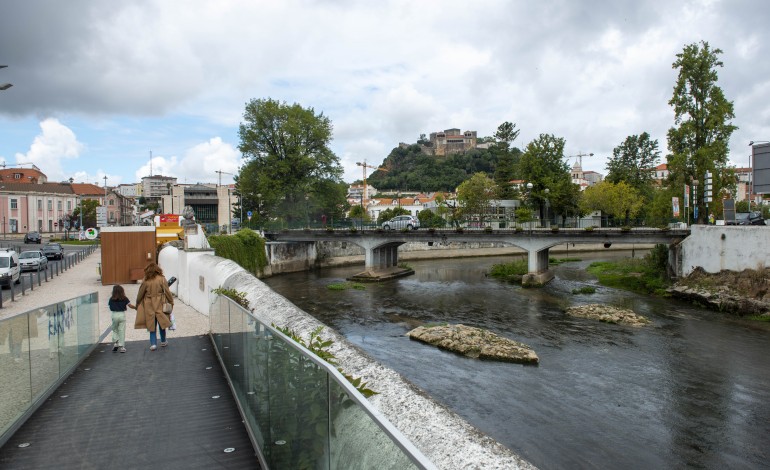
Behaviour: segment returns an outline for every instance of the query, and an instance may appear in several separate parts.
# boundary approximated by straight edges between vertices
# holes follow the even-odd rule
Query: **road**
[[[2,286],[2,305],[12,301],[12,296],[17,297],[23,295],[35,295],[35,290],[30,288],[30,281],[34,282],[34,287],[38,287],[38,273],[34,271],[21,272],[21,283],[12,285],[13,291],[7,286]],[[46,270],[39,271],[40,283],[46,282],[46,276],[49,279],[60,274],[65,264],[69,265],[72,257],[76,256],[77,253],[84,250],[83,246],[75,245],[63,245],[64,253],[64,259],[60,260],[49,260]],[[42,249],[43,244],[24,244],[22,239],[17,240],[4,240],[0,241],[0,250],[8,248],[13,248],[18,254],[24,251]],[[24,291],[22,294],[22,286]]]

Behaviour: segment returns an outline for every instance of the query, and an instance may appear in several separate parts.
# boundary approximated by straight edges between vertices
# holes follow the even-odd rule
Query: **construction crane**
[[[370,165],[367,164],[366,160],[364,160],[363,163],[359,162],[355,162],[357,166],[361,166],[363,171],[363,189],[362,205],[363,207],[363,201],[368,200],[367,193],[366,172],[367,168],[384,171],[387,172],[388,170],[384,168]]]
[[[585,157],[590,157],[594,156],[594,153],[590,153],[584,154],[586,153],[579,152],[578,154],[567,157],[569,158],[573,158],[573,157],[577,158],[577,161],[582,170],[582,158]]]

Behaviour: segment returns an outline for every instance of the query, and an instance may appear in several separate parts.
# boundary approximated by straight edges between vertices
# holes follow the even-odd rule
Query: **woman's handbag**
[[[166,302],[165,301],[162,307],[162,312],[168,315],[169,315],[172,313],[173,309],[173,304]]]

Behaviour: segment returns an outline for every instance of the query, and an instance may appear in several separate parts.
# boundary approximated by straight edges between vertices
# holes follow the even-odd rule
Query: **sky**
[[[491,136],[503,121],[515,123],[522,132],[514,145],[521,148],[543,133],[565,138],[565,157],[571,166],[577,154],[595,154],[582,159],[584,169],[606,174],[606,161],[627,136],[646,132],[659,141],[663,163],[667,154],[666,131],[675,124],[673,110],[669,105],[677,73],[671,66],[685,45],[703,41],[723,51],[718,83],[735,108],[733,124],[739,127],[730,140],[730,161],[741,168],[750,165],[750,142],[770,139],[770,5],[765,0],[617,1],[558,1],[490,0],[468,1],[176,0],[95,1],[91,0],[5,0],[0,7],[0,66],[0,82],[14,85],[0,94],[0,161],[10,166],[32,162],[53,181],[73,180],[110,185],[138,182],[151,174],[177,177],[179,183],[231,183],[242,162],[237,131],[247,102],[264,97],[301,105],[329,117],[334,127],[331,148],[340,159],[347,183],[363,177],[358,161],[378,166],[399,142],[415,143],[420,135],[451,128],[477,131],[479,136]]]

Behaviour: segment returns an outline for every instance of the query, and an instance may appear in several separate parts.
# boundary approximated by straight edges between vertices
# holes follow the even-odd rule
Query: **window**
[[[48,199],[50,200],[47,200],[47,208],[50,212],[53,209],[52,200]]]
[[[57,202],[57,210],[60,211],[62,210],[62,202],[63,201],[59,200]]]
[[[72,201],[68,200],[67,203],[67,210],[68,212],[72,210]]]
[[[14,175],[14,179],[21,179],[21,176],[23,176],[19,173],[15,173]]]
[[[10,199],[10,203],[11,207],[12,210],[17,209],[18,209],[18,203],[17,199]]]
[[[38,211],[42,211],[42,205],[43,201],[40,199],[38,199],[37,202],[37,209]]]

